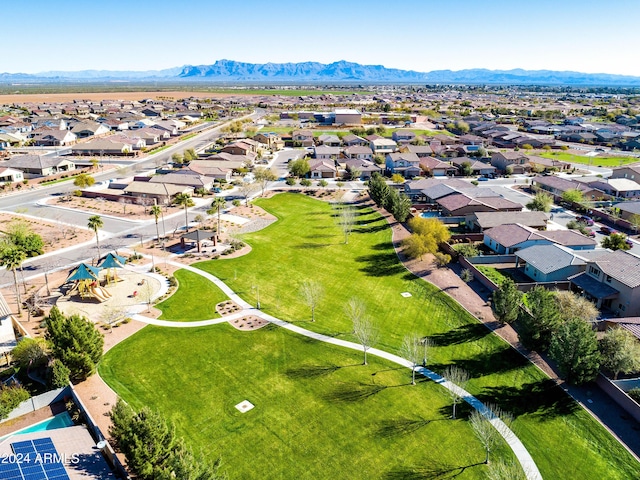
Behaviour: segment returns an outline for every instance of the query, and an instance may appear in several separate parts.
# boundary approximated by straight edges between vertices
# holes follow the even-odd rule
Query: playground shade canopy
[[[99,277],[100,268],[91,266],[84,263],[81,263],[70,275],[65,282],[66,283],[74,281],[89,280],[97,280]]]
[[[126,263],[126,259],[123,257],[116,254],[109,252],[105,257],[101,264],[100,263],[99,268],[103,269],[116,268],[124,268],[124,264]]]

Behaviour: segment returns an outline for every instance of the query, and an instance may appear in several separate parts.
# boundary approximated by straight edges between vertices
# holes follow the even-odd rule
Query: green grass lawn
[[[475,265],[477,269],[493,282],[495,284],[499,286],[503,280],[512,278],[511,276],[502,272],[494,267],[492,267],[481,265]]]
[[[219,455],[231,479],[299,479],[452,478],[436,474],[441,470],[451,470],[450,475],[461,472],[461,467],[469,466],[456,479],[485,479],[487,466],[477,464],[484,460],[484,451],[465,419],[451,420],[451,400],[437,384],[420,378],[416,386],[410,386],[410,370],[370,357],[368,366],[362,366],[362,354],[309,339],[276,327],[268,327],[252,332],[240,332],[225,324],[189,329],[164,329],[150,326],[110,350],[100,366],[100,375],[136,409],[149,404],[171,418],[186,441],[209,455]],[[493,456],[510,462],[515,459],[505,443]],[[244,400],[252,402],[256,407],[243,415],[233,407]]]
[[[163,312],[159,318],[164,320],[187,321],[195,321],[211,319],[220,317],[215,308],[216,304],[229,299],[218,287],[200,275],[186,270],[178,270],[173,274],[179,284],[178,290],[170,297],[155,306]]]
[[[344,312],[344,306],[350,297],[357,297],[366,302],[368,312],[381,327],[382,334],[378,347],[393,352],[397,351],[404,335],[412,331],[432,337],[439,345],[433,351],[431,367],[439,372],[452,362],[466,369],[473,375],[468,390],[483,400],[496,403],[518,415],[515,427],[546,478],[563,478],[569,472],[576,478],[626,478],[640,475],[639,465],[615,442],[604,442],[608,437],[587,414],[567,399],[559,389],[551,388],[545,376],[477,322],[449,297],[407,272],[399,262],[390,242],[390,230],[382,217],[368,208],[358,208],[357,224],[346,245],[330,205],[301,195],[281,194],[272,198],[255,202],[275,215],[280,220],[267,228],[243,237],[253,248],[250,254],[235,259],[204,262],[195,265],[218,276],[252,304],[256,301],[251,286],[259,284],[262,309],[274,315],[326,334],[350,338],[351,324]],[[299,295],[299,283],[311,278],[323,284],[325,295],[316,310],[316,323],[310,322],[310,311]],[[399,295],[406,290],[414,295],[409,299]],[[584,438],[575,435],[576,431],[587,433]]]
[[[566,153],[554,152],[546,152],[538,154],[542,157],[568,162],[589,165],[605,167],[617,167],[623,165],[634,163],[638,163],[640,159],[636,157],[629,157],[625,156],[619,157],[600,157],[602,156],[593,157],[574,155]]]

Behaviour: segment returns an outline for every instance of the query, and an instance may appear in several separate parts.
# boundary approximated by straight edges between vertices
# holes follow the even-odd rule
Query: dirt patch
[[[225,301],[220,303],[216,305],[216,312],[222,316],[226,316],[237,312],[241,310],[241,307],[232,301],[228,300],[230,301]]]
[[[134,220],[148,220],[154,218],[151,212],[150,208],[152,204],[146,205],[140,205],[134,202],[133,198],[121,197],[127,202],[124,203],[97,198],[91,198],[71,196],[72,197],[58,197],[55,199],[49,199],[47,203],[53,207],[57,206],[70,209],[83,211],[90,214],[107,215]],[[174,206],[163,206],[163,215],[167,216],[182,210],[182,207]],[[182,218],[177,221],[173,220],[170,227],[168,220],[165,224],[165,228],[173,230],[177,227],[185,225]],[[162,233],[162,221],[159,219],[159,229]]]
[[[251,315],[251,316],[242,317],[242,318],[231,321],[228,323],[235,328],[242,331],[248,331],[255,330],[261,328],[265,326],[269,323],[268,321],[259,317]]]
[[[0,104],[5,105],[10,105],[16,103],[22,104],[31,102],[35,103],[48,102],[62,102],[60,103],[72,102],[73,100],[98,102],[102,100],[140,101],[146,99],[172,99],[176,100],[193,97],[200,98],[226,98],[241,95],[239,94],[212,93],[200,92],[176,91],[168,91],[158,92],[108,92],[86,93],[53,93],[31,94],[16,94],[0,95]]]
[[[85,242],[94,238],[94,234],[87,229],[83,229],[71,226],[64,223],[52,223],[18,214],[0,213],[0,231],[6,231],[7,227],[13,221],[20,221],[25,223],[33,233],[40,235],[42,237],[44,245],[43,249],[45,253],[58,250],[63,248]],[[61,221],[63,214],[55,220]]]

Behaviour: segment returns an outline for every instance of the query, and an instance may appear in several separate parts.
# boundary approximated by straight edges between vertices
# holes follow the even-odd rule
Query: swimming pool
[[[440,217],[440,212],[436,211],[424,211],[419,215],[423,218],[433,218]]]
[[[2,438],[3,439],[18,434],[22,434],[40,432],[73,426],[74,424],[69,414],[65,411],[50,418],[25,428],[12,433]]]

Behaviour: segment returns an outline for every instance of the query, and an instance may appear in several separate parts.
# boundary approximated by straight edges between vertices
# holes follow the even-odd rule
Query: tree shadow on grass
[[[466,371],[473,378],[481,377],[487,375],[498,374],[502,374],[515,369],[519,369],[529,364],[528,360],[516,351],[510,347],[506,347],[500,351],[488,352],[482,352],[472,358],[451,360],[451,364],[429,364],[429,368],[437,372],[445,371],[449,366],[454,365]]]
[[[455,345],[480,340],[491,333],[489,329],[484,325],[479,323],[470,323],[452,329],[448,331],[430,336],[430,339],[434,342],[436,346],[446,346]]]
[[[463,466],[456,466],[437,460],[431,460],[428,466],[420,467],[398,468],[392,470],[387,473],[384,478],[391,480],[401,480],[448,479],[455,478],[463,474],[466,469],[482,465],[485,465],[482,462]]]
[[[329,375],[339,370],[339,369],[354,365],[341,366],[332,364],[326,365],[305,365],[288,369],[285,373],[286,376],[293,379],[315,378]]]
[[[362,401],[372,397],[381,392],[389,388],[393,388],[402,387],[411,384],[389,386],[376,384],[356,383],[342,383],[334,390],[323,397],[328,401],[335,402],[352,403]]]
[[[298,249],[309,249],[322,248],[327,247],[333,245],[332,243],[322,243],[307,242],[293,246],[293,248]]]
[[[483,402],[494,403],[504,410],[510,412],[516,417],[523,414],[528,414],[538,416],[542,419],[550,419],[557,416],[563,416],[573,413],[579,408],[577,403],[551,379],[541,380],[541,381],[522,385],[518,387],[514,386],[507,386],[487,387],[476,397]]]
[[[397,275],[405,271],[404,267],[398,260],[394,252],[390,252],[388,253],[374,254],[356,257],[356,261],[362,263],[367,263],[359,270],[370,276],[377,277]]]
[[[378,218],[374,219],[365,219],[357,220],[354,225],[365,226],[381,222],[385,220],[382,218]]]
[[[388,224],[385,223],[385,224],[370,226],[355,228],[352,233],[374,233],[385,230],[389,228]],[[366,222],[369,223],[371,222]],[[395,257],[395,252],[394,255]]]
[[[446,419],[442,418],[434,420],[419,418],[400,418],[398,419],[384,421],[378,429],[377,431],[377,435],[385,438],[405,435],[410,434],[426,426],[433,421],[441,421]]]

